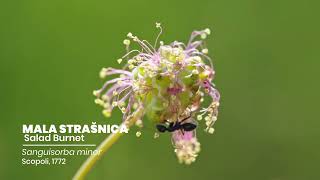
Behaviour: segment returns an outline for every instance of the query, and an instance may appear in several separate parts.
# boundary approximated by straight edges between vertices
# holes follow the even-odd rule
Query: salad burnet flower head
[[[103,114],[109,118],[116,107],[123,113],[123,122],[127,121],[129,116],[133,116],[137,109],[143,109],[135,123],[139,128],[143,127],[143,121],[148,119],[156,125],[161,124],[164,129],[160,132],[154,127],[156,139],[161,132],[168,132],[172,134],[172,142],[175,152],[180,163],[189,164],[195,161],[200,151],[200,144],[196,136],[197,123],[204,122],[205,126],[205,132],[212,134],[214,131],[213,126],[217,119],[220,95],[212,81],[215,77],[215,73],[212,61],[208,55],[208,50],[205,46],[204,41],[211,32],[208,28],[200,31],[193,31],[187,44],[177,41],[167,44],[161,41],[158,43],[159,38],[162,33],[162,28],[159,22],[155,25],[160,31],[153,45],[147,41],[140,39],[132,33],[127,33],[127,38],[123,42],[127,51],[125,55],[116,61],[120,64],[124,64],[123,69],[107,68],[103,68],[100,73],[100,78],[105,78],[109,76],[117,77],[107,80],[101,88],[92,92],[96,96],[95,103],[103,107]],[[203,107],[205,96],[209,96],[212,99],[208,106]],[[129,45],[133,42],[138,44],[140,48],[131,50]],[[193,125],[191,129],[183,128],[185,123]],[[139,130],[135,135],[142,136]]]

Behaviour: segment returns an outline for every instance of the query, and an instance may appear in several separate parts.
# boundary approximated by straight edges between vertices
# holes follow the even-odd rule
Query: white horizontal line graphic
[[[86,146],[90,147],[88,146],[92,147],[97,145],[95,144],[23,144],[21,145],[26,147],[29,146],[37,147],[35,146],[48,147],[52,146],[57,147],[69,147],[67,146],[74,147],[78,147],[76,146],[81,147]]]

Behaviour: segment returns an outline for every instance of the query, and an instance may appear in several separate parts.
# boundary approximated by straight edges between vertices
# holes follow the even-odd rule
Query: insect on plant
[[[156,23],[156,28],[160,30],[153,45],[146,40],[142,40],[131,33],[127,33],[127,38],[123,42],[127,53],[116,61],[120,64],[124,64],[122,69],[117,69],[109,67],[103,68],[100,72],[100,77],[106,80],[101,88],[92,92],[96,96],[95,103],[103,108],[102,113],[107,117],[111,116],[113,110],[117,108],[122,112],[123,116],[121,124],[129,128],[134,125],[140,128],[144,126],[144,121],[149,120],[154,124],[155,138],[159,137],[160,133],[171,133],[174,151],[180,163],[186,164],[190,164],[194,162],[200,151],[200,144],[196,136],[196,130],[199,129],[197,122],[204,122],[205,126],[204,131],[212,134],[214,131],[213,126],[217,119],[220,95],[212,81],[215,77],[215,72],[212,59],[208,55],[209,52],[206,46],[205,40],[211,33],[210,29],[206,29],[192,32],[189,40],[186,44],[182,42],[176,41],[167,44],[159,40],[163,30],[160,23]],[[94,164],[111,146],[122,135],[119,133],[115,133],[106,138],[98,148],[102,153],[98,156],[92,156],[85,162],[74,178],[81,178],[85,176]],[[131,41],[139,45],[140,49],[131,49]],[[208,96],[211,100],[210,105],[205,106],[204,100]],[[135,135],[142,136],[139,130]],[[111,76],[117,76],[112,79]]]
[[[173,132],[179,130],[183,133],[185,131],[191,131],[193,130],[198,126],[194,123],[188,122],[184,123],[184,121],[188,120],[191,116],[188,117],[181,120],[182,121],[170,122],[166,121],[166,123],[170,124],[167,126],[164,124],[157,124],[156,127],[159,132],[163,133],[167,131],[169,132]]]

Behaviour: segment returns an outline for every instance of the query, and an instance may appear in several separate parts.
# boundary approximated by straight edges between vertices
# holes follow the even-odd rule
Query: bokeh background
[[[186,180],[201,179],[231,180],[235,179],[270,180],[311,180],[320,178],[319,165],[320,160],[319,81],[319,44],[320,40],[319,5],[318,1],[256,0],[231,1],[219,0],[176,1],[172,0],[151,1],[147,0],[115,1],[103,0],[57,0],[53,1],[33,0],[0,1],[0,107],[1,111],[0,152],[0,179],[70,179],[86,157],[69,157],[67,166],[29,167],[21,165],[22,134],[20,126],[24,123],[89,123],[120,122],[120,112],[115,113],[111,119],[106,119],[102,116],[100,108],[93,103],[92,90],[98,88],[102,83],[98,76],[100,69],[108,66],[119,67],[116,61],[124,52],[122,41],[130,31],[145,39],[153,41],[156,35],[155,22],[161,22],[164,28],[163,41],[168,42],[175,40],[186,41],[193,29],[212,28],[212,34],[208,40],[209,51],[214,60],[217,76],[215,82],[222,95],[219,119],[215,127],[216,131],[213,136],[198,132],[199,138],[202,144],[202,151],[196,163],[190,166],[178,165],[168,134],[154,141],[151,127],[145,129],[140,139],[136,138],[134,132],[122,138],[103,158],[89,175],[87,179],[145,180],[182,179]],[[89,143],[98,143],[105,137],[102,135],[88,136]]]

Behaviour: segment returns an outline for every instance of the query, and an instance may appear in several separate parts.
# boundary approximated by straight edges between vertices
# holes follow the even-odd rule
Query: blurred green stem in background
[[[74,177],[73,176],[73,180],[80,180],[84,179],[89,172],[97,161],[101,158],[110,147],[125,133],[120,133],[119,131],[116,133],[114,133],[108,136],[99,146],[96,150],[100,152],[100,153],[93,155],[90,156],[82,165],[76,173]],[[143,112],[143,108],[141,107],[139,107],[135,113],[131,116],[130,116],[120,125],[125,125],[129,128],[132,125],[142,116]]]

